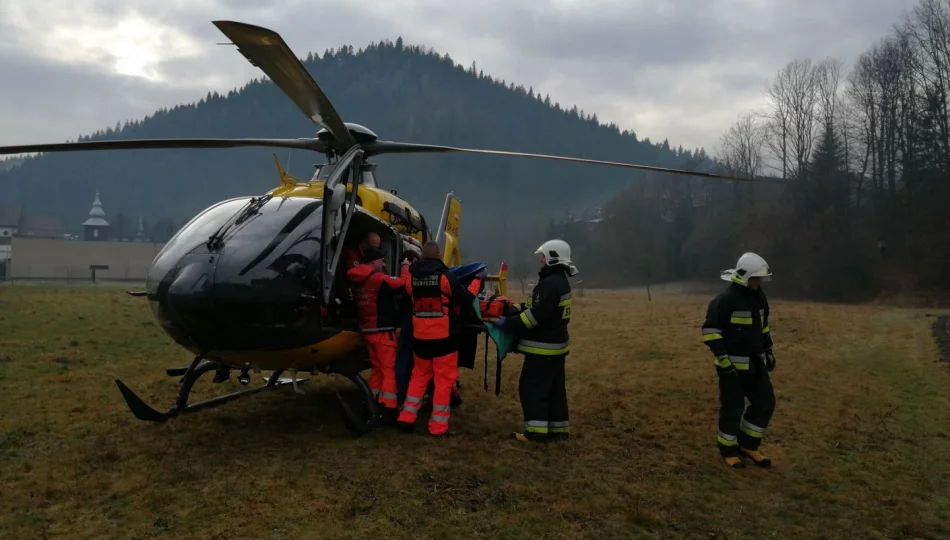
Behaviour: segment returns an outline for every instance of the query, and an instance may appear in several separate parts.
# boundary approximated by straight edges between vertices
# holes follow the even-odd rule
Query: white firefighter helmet
[[[768,263],[760,256],[754,253],[748,252],[742,255],[738,260],[735,268],[721,272],[720,278],[725,281],[737,283],[747,287],[750,278],[757,277],[764,281],[771,281],[771,273]]]
[[[545,266],[553,266],[560,265],[566,267],[570,276],[576,275],[578,271],[571,261],[571,252],[570,247],[565,241],[558,239],[553,239],[545,242],[535,251],[535,255],[542,255]]]

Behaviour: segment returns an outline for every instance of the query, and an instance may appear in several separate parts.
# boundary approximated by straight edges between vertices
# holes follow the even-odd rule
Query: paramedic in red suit
[[[348,270],[347,277],[356,288],[357,311],[360,329],[367,347],[372,367],[369,385],[381,406],[380,423],[391,425],[395,423],[397,415],[397,384],[395,371],[400,321],[396,293],[404,288],[408,275],[409,261],[403,261],[400,277],[392,277],[385,272],[384,252],[374,247],[368,246],[363,249],[364,263]]]
[[[458,349],[456,321],[464,309],[471,309],[487,271],[480,272],[467,289],[461,285],[458,279],[442,261],[441,250],[436,242],[430,241],[423,246],[421,259],[410,265],[406,289],[411,296],[413,307],[412,323],[414,363],[407,394],[397,421],[405,431],[412,431],[429,381],[434,378],[434,389],[432,397],[432,411],[428,426],[430,434],[440,436],[448,434],[452,392],[458,376]]]
[[[365,258],[365,251],[367,247],[380,248],[381,242],[380,236],[374,232],[369,232],[363,242],[356,246],[346,249],[344,253],[344,257],[345,269],[348,270],[368,261]]]

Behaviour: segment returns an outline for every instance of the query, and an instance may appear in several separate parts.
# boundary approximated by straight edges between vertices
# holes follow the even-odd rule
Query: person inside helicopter
[[[364,262],[364,251],[367,245],[377,249],[381,249],[381,239],[379,234],[373,231],[369,231],[364,234],[361,242],[356,245],[351,244],[344,253],[344,259],[347,270]],[[348,238],[359,238],[358,232],[356,235],[352,234],[347,234]]]
[[[345,327],[358,328],[355,292],[354,286],[347,274],[348,270],[364,263],[364,251],[370,248],[381,250],[384,254],[387,268],[399,268],[394,259],[396,251],[395,243],[397,239],[391,232],[384,229],[365,216],[355,214],[342,240],[343,252],[335,274],[338,279],[337,310]]]

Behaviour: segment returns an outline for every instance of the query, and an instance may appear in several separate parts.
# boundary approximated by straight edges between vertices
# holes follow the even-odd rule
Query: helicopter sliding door
[[[330,307],[340,258],[344,248],[344,239],[351,220],[356,203],[359,183],[361,177],[360,172],[363,160],[363,151],[355,145],[333,165],[334,169],[328,176],[324,188],[323,236],[322,241],[323,260],[321,275],[323,299],[324,305]],[[352,184],[351,193],[346,192],[347,182]]]

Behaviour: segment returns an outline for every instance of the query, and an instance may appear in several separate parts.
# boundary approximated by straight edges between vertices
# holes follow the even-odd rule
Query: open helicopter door
[[[340,258],[343,251],[345,235],[355,210],[364,151],[355,145],[339,159],[328,176],[324,186],[324,196],[322,251],[322,268],[321,275],[324,305],[329,308]],[[353,186],[349,195],[346,189],[348,181]],[[344,203],[349,203],[349,211],[344,211]]]

